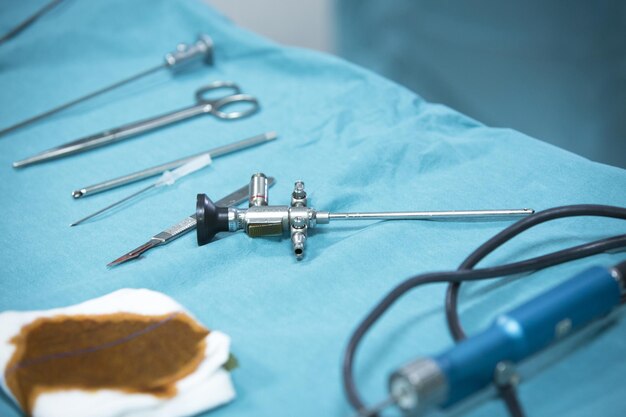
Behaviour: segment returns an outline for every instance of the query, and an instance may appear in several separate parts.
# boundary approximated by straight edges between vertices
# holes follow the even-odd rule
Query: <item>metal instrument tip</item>
[[[278,136],[276,132],[274,131],[270,131],[265,133],[265,139],[269,141],[269,140],[273,140],[277,138]]]
[[[151,238],[151,240],[135,249],[127,253],[106,265],[109,267],[113,267],[131,260],[139,258],[143,253],[152,248],[160,244],[162,242]]]
[[[106,266],[110,268],[116,266],[132,259],[134,259],[134,258],[127,255],[123,255],[123,256],[107,264]]]

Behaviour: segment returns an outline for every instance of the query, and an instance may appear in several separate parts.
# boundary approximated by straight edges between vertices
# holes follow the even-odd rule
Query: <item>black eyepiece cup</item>
[[[229,231],[228,211],[228,207],[218,207],[213,202],[206,194],[197,194],[196,215],[197,226],[196,228],[198,245],[200,246],[208,244],[215,236],[218,232]]]

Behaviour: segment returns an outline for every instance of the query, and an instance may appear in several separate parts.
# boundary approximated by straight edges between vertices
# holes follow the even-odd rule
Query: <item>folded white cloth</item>
[[[42,386],[38,388],[31,412],[34,417],[123,417],[179,417],[190,416],[231,401],[235,395],[229,372],[222,367],[229,359],[230,338],[219,331],[210,331],[204,340],[205,344],[204,356],[196,367],[175,382],[175,394],[168,396],[134,392],[122,389],[83,389],[70,386],[66,388]],[[192,315],[179,304],[165,294],[145,289],[124,289],[73,306],[48,310],[23,312],[8,311],[0,314],[0,367],[2,371],[2,389],[20,406],[18,400],[7,384],[7,375],[21,367],[33,366],[40,362],[50,360],[61,360],[67,352],[10,364],[16,352],[16,337],[22,332],[22,328],[40,318],[65,317],[71,316],[81,319],[119,313],[138,314],[143,316],[172,317],[181,314],[193,319]],[[72,356],[81,356],[81,360],[88,360],[91,352],[125,344],[128,339],[121,339],[107,345],[70,352]],[[137,332],[131,337],[139,339],[143,333]],[[102,372],[106,372],[106,367],[102,367]]]

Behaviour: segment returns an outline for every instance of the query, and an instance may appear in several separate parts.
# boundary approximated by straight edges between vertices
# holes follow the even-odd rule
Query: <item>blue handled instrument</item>
[[[395,404],[408,415],[417,416],[434,407],[447,408],[456,404],[494,383],[508,384],[515,374],[513,366],[538,353],[557,341],[607,315],[617,307],[626,293],[626,261],[613,268],[592,267],[507,313],[502,314],[484,331],[465,340],[444,352],[431,358],[420,358],[402,367],[392,374],[389,380],[390,398],[383,405]]]

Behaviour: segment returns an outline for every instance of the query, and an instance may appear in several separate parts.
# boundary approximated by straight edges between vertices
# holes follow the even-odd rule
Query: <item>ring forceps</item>
[[[93,135],[85,137],[42,152],[30,157],[13,163],[14,169],[68,156],[120,141],[155,129],[205,114],[210,114],[220,119],[231,120],[242,118],[250,115],[259,110],[259,104],[256,98],[250,95],[242,94],[240,89],[235,83],[228,81],[217,81],[197,90],[195,94],[196,103],[192,106],[155,117],[128,124]],[[230,90],[230,94],[215,98],[204,98],[207,93],[221,89]],[[225,108],[237,103],[245,103],[249,104],[246,109],[229,111]]]

